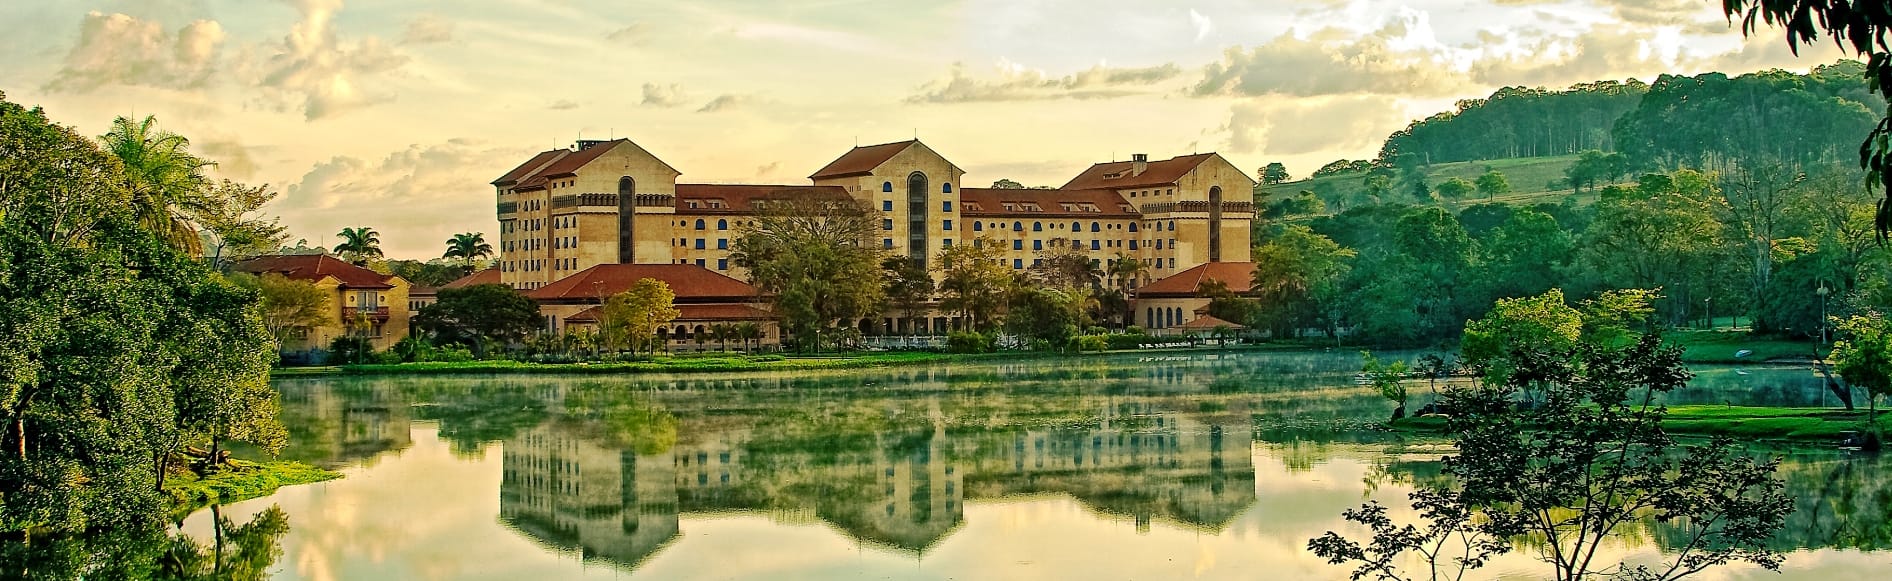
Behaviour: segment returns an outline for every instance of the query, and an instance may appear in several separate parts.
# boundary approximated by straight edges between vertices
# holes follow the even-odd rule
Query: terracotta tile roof
[[[431,296],[437,296],[438,292],[438,287],[418,285],[410,287],[408,292],[410,299]]]
[[[1195,296],[1201,284],[1208,280],[1218,280],[1226,284],[1229,290],[1238,293],[1248,292],[1253,286],[1253,273],[1257,264],[1251,262],[1214,262],[1202,264],[1153,282],[1136,289],[1136,295],[1141,298],[1156,296]]]
[[[568,149],[557,149],[538,153],[534,157],[490,183],[497,186],[512,185],[532,174],[558,158],[571,153]]]
[[[1176,157],[1168,160],[1148,162],[1144,172],[1133,176],[1129,174],[1135,162],[1126,161],[1095,164],[1064,185],[1061,189],[1125,189],[1175,184],[1180,178],[1217,154],[1205,153]],[[1107,177],[1114,175],[1121,177]]]
[[[971,217],[1098,217],[1121,218],[1139,215],[1122,196],[1113,190],[1103,189],[1078,190],[965,188],[960,191],[963,215]],[[1025,210],[1025,203],[1037,204],[1038,211]],[[1004,203],[1013,203],[1015,210],[1006,210]],[[1062,204],[1074,204],[1074,209],[1066,210]]]
[[[680,314],[674,321],[678,322],[693,321],[756,321],[773,319],[773,315],[766,310],[746,304],[685,304],[676,306]],[[597,323],[604,307],[596,305],[564,319],[568,322],[587,323]]]
[[[723,184],[676,184],[676,210],[678,214],[748,214],[756,212],[752,202],[756,200],[783,199],[793,197],[821,197],[841,199],[848,199],[849,195],[845,188],[834,186],[748,185]],[[699,207],[689,207],[690,202],[697,202]],[[719,202],[721,207],[714,207],[712,201]]]
[[[487,284],[502,284],[500,269],[494,267],[480,270],[445,284],[440,287],[444,289],[459,288]]]
[[[868,175],[879,166],[917,142],[917,139],[898,142],[866,146],[858,146],[834,160],[810,176],[811,179],[819,179]]]
[[[1237,330],[1248,329],[1249,327],[1214,317],[1204,315],[1170,329],[1199,330],[1212,330],[1218,327],[1226,327]]]
[[[556,178],[572,175],[580,168],[619,145],[628,142],[628,138],[593,143],[589,146],[561,157],[554,161],[538,174],[545,178]]]
[[[325,254],[306,255],[273,255],[257,257],[240,262],[232,266],[233,270],[258,274],[267,273],[279,273],[291,279],[315,282],[327,277],[333,277],[340,281],[342,289],[393,289],[392,281],[398,277],[383,275]]]
[[[677,303],[694,302],[721,302],[754,300],[759,294],[755,288],[741,281],[699,266],[678,264],[606,264],[588,268],[539,288],[524,293],[527,297],[542,301],[596,301],[627,290],[639,279],[650,278],[666,282],[675,295]]]

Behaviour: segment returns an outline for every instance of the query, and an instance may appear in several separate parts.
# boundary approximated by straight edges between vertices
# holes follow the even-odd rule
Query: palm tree
[[[761,339],[763,332],[760,324],[752,321],[738,324],[736,327],[737,336],[743,340],[746,349],[748,349],[748,343],[753,340],[757,342],[757,346],[759,349],[759,340]]]
[[[137,122],[122,116],[115,119],[110,130],[101,137],[102,146],[123,163],[135,214],[142,225],[191,255],[201,255],[203,248],[193,218],[214,211],[214,202],[207,193],[211,185],[203,170],[216,164],[191,155],[188,138],[155,128],[155,117],[149,116]]]
[[[447,249],[442,258],[458,258],[462,260],[466,271],[470,273],[473,269],[474,261],[492,256],[493,248],[483,240],[483,233],[459,233],[446,241]]]
[[[378,233],[370,227],[362,226],[351,228],[344,227],[338,234],[344,241],[336,245],[335,251],[357,265],[365,265],[370,258],[377,258],[383,256],[379,244]]]
[[[1127,328],[1134,319],[1134,313],[1130,297],[1131,283],[1147,276],[1148,268],[1141,260],[1124,252],[1118,252],[1109,264],[1108,273],[1118,284],[1119,289],[1123,294],[1123,314],[1122,322]]]
[[[732,325],[724,323],[712,324],[708,329],[713,338],[720,342],[721,351],[726,353],[728,340],[736,337],[736,331]]]

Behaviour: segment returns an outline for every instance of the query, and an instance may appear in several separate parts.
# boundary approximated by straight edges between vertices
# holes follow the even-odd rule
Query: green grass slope
[[[1578,160],[1576,155],[1563,156],[1519,158],[1434,164],[1426,168],[1428,183],[1434,186],[1454,178],[1461,178],[1472,181],[1489,169],[1495,169],[1505,175],[1513,190],[1510,194],[1499,196],[1492,201],[1514,204],[1533,204],[1546,201],[1557,202],[1575,192],[1556,183],[1564,179],[1566,170]],[[1306,179],[1261,187],[1272,200],[1290,196],[1304,190],[1314,191],[1325,200],[1348,199],[1364,192],[1365,172],[1351,172],[1312,179]],[[1486,201],[1475,194],[1461,203],[1476,203]]]

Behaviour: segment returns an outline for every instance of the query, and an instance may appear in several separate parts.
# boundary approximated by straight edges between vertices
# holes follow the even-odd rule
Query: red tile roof
[[[1098,217],[1123,218],[1139,215],[1116,191],[1105,189],[1078,190],[965,188],[960,191],[962,203],[961,213],[970,217],[1026,216],[1031,217]],[[1027,202],[1037,204],[1041,211],[1006,210],[1003,204],[1008,202],[1017,204]],[[1077,209],[1066,211],[1061,203],[1088,204],[1097,209],[1094,213]]]
[[[1248,292],[1253,286],[1253,275],[1256,265],[1252,262],[1212,262],[1202,264],[1156,281],[1136,289],[1136,296],[1145,298],[1155,296],[1195,296],[1198,292],[1201,284],[1208,280],[1218,280],[1224,283],[1230,291],[1238,293]]]
[[[333,277],[340,281],[342,289],[390,289],[395,276],[383,275],[325,254],[306,255],[272,255],[253,258],[234,264],[233,270],[258,274],[267,273],[279,273],[291,279],[315,282],[327,277]]]
[[[812,197],[848,199],[849,195],[845,188],[837,186],[744,185],[724,184],[676,184],[676,211],[680,214],[747,214],[756,212],[752,203],[756,200],[785,199],[793,197]],[[710,207],[709,200],[721,200],[721,208]],[[688,207],[691,201],[699,202],[698,207]]]
[[[1131,176],[1130,171],[1134,169],[1134,162],[1126,161],[1095,164],[1064,185],[1061,189],[1121,189],[1171,185],[1215,155],[1213,152],[1176,157],[1168,160],[1147,162],[1144,172]],[[1107,177],[1115,175],[1120,177]]]
[[[560,149],[539,152],[534,157],[490,183],[497,186],[511,185],[539,170],[558,158],[570,153],[570,150]]]
[[[525,292],[527,297],[542,301],[597,301],[629,289],[638,279],[651,278],[667,283],[679,302],[738,302],[754,300],[759,294],[755,288],[741,281],[699,266],[678,264],[606,264],[588,268],[539,288]]]
[[[680,314],[674,321],[755,321],[772,319],[773,315],[767,311],[747,304],[685,304],[676,306]],[[565,319],[567,322],[594,323],[599,320],[604,307],[599,306],[586,309]]]
[[[866,146],[858,146],[834,160],[810,176],[811,179],[835,178],[868,175],[876,168],[917,142],[917,139],[898,142]]]
[[[453,288],[461,288],[471,286],[487,284],[502,284],[500,269],[494,267],[480,270],[445,284],[440,287],[444,289]]]
[[[1204,315],[1170,329],[1199,330],[1212,330],[1218,327],[1227,327],[1231,329],[1238,330],[1248,329],[1247,326],[1231,322],[1211,316]]]
[[[572,175],[580,168],[619,145],[628,142],[628,138],[594,143],[577,151],[572,152],[557,159],[538,174],[542,177],[547,178],[554,178]]]

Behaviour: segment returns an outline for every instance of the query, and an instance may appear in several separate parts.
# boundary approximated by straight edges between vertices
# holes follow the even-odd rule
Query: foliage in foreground
[[[1377,502],[1345,513],[1346,519],[1368,527],[1374,534],[1365,544],[1330,532],[1309,542],[1309,549],[1332,563],[1353,565],[1352,578],[1407,579],[1401,565],[1413,554],[1424,566],[1413,578],[1457,578],[1520,546],[1533,548],[1561,581],[1605,577],[1644,580],[1677,579],[1738,560],[1776,570],[1784,557],[1764,544],[1794,508],[1775,475],[1778,459],[1758,460],[1724,438],[1700,445],[1679,445],[1661,427],[1666,411],[1652,400],[1689,380],[1676,348],[1663,347],[1653,334],[1622,348],[1587,341],[1571,347],[1516,345],[1505,357],[1504,373],[1473,386],[1448,390],[1441,402],[1458,454],[1445,458],[1445,472],[1454,484],[1425,484],[1409,497],[1423,524],[1398,525]],[[1657,566],[1605,562],[1596,555],[1608,539],[1647,517],[1680,530],[1665,562]]]

